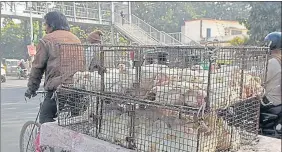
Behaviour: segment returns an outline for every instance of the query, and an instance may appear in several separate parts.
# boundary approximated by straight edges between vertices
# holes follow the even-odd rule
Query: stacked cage
[[[268,49],[255,47],[214,48],[177,46],[169,47],[127,46],[76,45],[61,44],[57,47],[61,53],[60,57],[62,82],[57,91],[59,106],[59,125],[79,132],[97,138],[131,149],[144,152],[210,152],[236,150],[243,144],[247,144],[254,140],[257,135],[259,115],[260,99],[263,92],[261,85],[265,72],[268,54]],[[71,51],[80,51],[80,56],[72,56]]]

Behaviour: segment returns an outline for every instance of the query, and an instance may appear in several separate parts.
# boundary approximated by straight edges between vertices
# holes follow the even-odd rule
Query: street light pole
[[[74,17],[74,22],[76,22],[76,4],[77,3],[73,2],[73,7],[74,15],[73,13]]]
[[[132,22],[132,18],[131,7],[131,3],[132,2],[128,1],[128,10],[129,20],[129,24],[133,23]]]
[[[30,42],[32,46],[33,44],[33,24],[32,11],[32,2],[28,2],[28,6],[30,10]]]
[[[102,24],[102,15],[101,8],[101,4],[102,3],[98,2],[98,9],[99,19],[99,23]]]

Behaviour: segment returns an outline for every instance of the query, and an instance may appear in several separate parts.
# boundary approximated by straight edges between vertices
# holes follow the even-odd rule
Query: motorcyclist
[[[273,32],[268,34],[265,38],[266,45],[271,48],[270,49],[271,53],[271,57],[269,61],[268,62],[267,73],[266,77],[265,90],[266,93],[263,99],[263,103],[267,104],[261,107],[263,112],[268,112],[274,114],[281,114],[281,32]]]
[[[23,70],[24,69],[26,69],[25,63],[24,59],[21,59],[18,65],[19,68]]]
[[[78,71],[83,70],[84,66],[83,60],[84,56],[83,50],[79,47],[56,47],[56,44],[68,43],[71,44],[81,44],[79,38],[70,32],[70,27],[66,17],[62,13],[54,11],[47,13],[44,17],[45,23],[44,23],[46,34],[43,38],[39,40],[37,47],[36,54],[34,60],[32,64],[32,68],[30,72],[30,76],[28,82],[28,88],[25,94],[27,98],[35,97],[36,92],[39,88],[43,73],[45,72],[45,78],[44,89],[47,93],[43,103],[41,106],[39,121],[41,124],[47,122],[53,122],[55,117],[56,117],[57,107],[55,99],[52,97],[58,86],[63,83],[67,83],[72,82],[72,77],[74,73]],[[61,59],[59,55],[63,53],[64,57]]]
[[[24,59],[21,59],[18,64],[18,68],[17,66],[19,74],[19,75],[23,76],[23,73],[26,68]]]

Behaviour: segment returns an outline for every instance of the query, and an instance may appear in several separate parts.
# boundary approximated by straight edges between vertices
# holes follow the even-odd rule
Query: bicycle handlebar
[[[47,91],[36,91],[36,96],[38,94],[42,94],[44,95],[49,92]],[[25,97],[24,97],[26,102],[27,102],[27,98]]]
[[[36,94],[43,94],[47,93],[47,91],[36,91]]]

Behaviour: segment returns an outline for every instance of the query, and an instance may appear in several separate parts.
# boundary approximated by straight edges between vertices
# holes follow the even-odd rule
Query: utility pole
[[[115,44],[114,35],[114,24],[115,20],[114,15],[115,17],[115,12],[114,7],[115,9],[114,2],[111,2],[111,44],[114,45]],[[116,65],[116,59],[115,58],[117,55],[115,50],[112,55],[111,53],[112,57],[113,56],[112,60],[114,61],[114,65]]]
[[[74,22],[76,22],[76,6],[75,2],[73,2],[73,6],[74,16]]]
[[[101,8],[101,4],[102,3],[98,2],[98,9],[99,19],[99,23],[102,24],[102,15]]]
[[[115,9],[114,2],[111,2],[111,19],[112,17],[111,24],[111,43],[114,44],[114,29],[113,25],[114,27],[115,18],[115,16],[114,18],[115,14],[114,11],[115,13],[114,7]]]
[[[27,4],[28,4],[27,8],[28,7],[30,11],[30,42],[32,46],[33,44],[33,24],[32,11],[32,2],[28,2]]]
[[[132,22],[132,18],[131,5],[131,1],[128,1],[128,10],[129,20],[129,24],[133,23]]]

